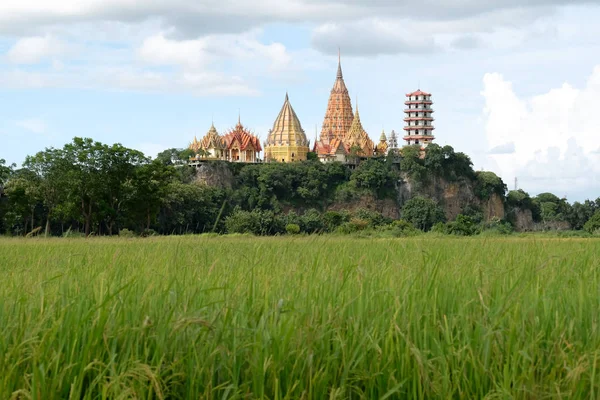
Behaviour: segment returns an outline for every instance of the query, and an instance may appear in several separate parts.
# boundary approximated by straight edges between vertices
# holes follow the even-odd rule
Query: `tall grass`
[[[279,399],[368,398],[596,398],[600,396],[600,241],[589,239],[445,239],[426,237],[370,240],[326,237],[272,238],[182,237],[138,239],[98,239],[0,240],[0,398],[38,399],[179,398]]]

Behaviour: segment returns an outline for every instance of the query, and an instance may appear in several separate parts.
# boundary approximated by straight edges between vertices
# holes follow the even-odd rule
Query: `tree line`
[[[328,232],[348,233],[366,230],[379,230],[398,235],[430,230],[456,234],[475,234],[485,227],[510,232],[510,221],[483,222],[483,212],[475,207],[466,207],[456,221],[446,221],[443,210],[436,201],[418,195],[402,206],[402,221],[393,221],[374,211],[358,210],[353,213],[327,210],[330,204],[359,198],[367,194],[378,199],[397,199],[397,182],[403,177],[409,177],[415,186],[432,184],[438,177],[448,181],[467,180],[472,183],[476,197],[484,200],[495,194],[503,198],[507,207],[530,210],[534,220],[543,223],[566,222],[574,229],[586,229],[591,232],[600,229],[600,200],[571,203],[548,192],[532,197],[522,191],[508,191],[501,178],[490,172],[475,172],[468,156],[448,146],[430,145],[426,157],[420,157],[418,146],[403,148],[402,156],[363,160],[355,169],[340,163],[323,164],[311,157],[309,161],[290,164],[224,164],[234,177],[231,187],[214,187],[195,183],[196,170],[185,162],[191,155],[189,150],[167,149],[152,160],[140,152],[118,144],[108,145],[86,138],[75,138],[61,148],[48,148],[26,158],[20,169],[0,159],[0,233],[19,236],[38,234],[57,236],[78,235],[134,235],[202,233],[250,233],[262,235]]]

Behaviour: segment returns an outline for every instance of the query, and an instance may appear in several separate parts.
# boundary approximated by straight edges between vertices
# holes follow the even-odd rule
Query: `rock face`
[[[363,209],[380,212],[385,217],[396,220],[400,218],[400,210],[395,201],[391,199],[387,199],[379,200],[370,195],[365,195],[356,200],[340,202],[336,202],[330,205],[327,209],[331,211],[341,211],[343,210],[353,212]]]
[[[532,212],[528,209],[513,208],[508,210],[506,218],[513,224],[515,230],[521,232],[530,231],[534,230],[534,224]]]
[[[197,183],[204,184],[208,186],[217,187],[227,189],[232,189],[235,179],[230,169],[226,163],[216,162],[211,162],[209,163],[203,163],[197,167],[196,176],[194,180]]]
[[[503,219],[505,213],[504,206],[504,202],[500,195],[494,194],[487,200],[481,200],[475,195],[472,181],[464,179],[453,183],[440,178],[435,178],[429,183],[425,185],[417,184],[411,181],[408,177],[404,176],[398,183],[397,191],[398,193],[398,204],[401,206],[411,198],[419,195],[431,198],[437,201],[444,210],[447,219],[451,220],[455,219],[457,215],[462,213],[465,208],[469,206],[475,207],[481,209],[484,215],[485,221],[490,221],[493,217]]]

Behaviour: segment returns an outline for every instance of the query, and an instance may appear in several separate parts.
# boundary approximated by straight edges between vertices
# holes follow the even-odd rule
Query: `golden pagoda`
[[[277,118],[274,123],[273,128],[269,132],[267,140],[265,144],[265,161],[289,162],[306,160],[309,149],[309,144],[307,138],[299,120],[289,101],[288,93],[286,93],[285,101]]]
[[[383,156],[387,154],[388,147],[387,138],[383,129],[378,143],[375,150],[376,155]]]
[[[374,155],[374,144],[364,129],[361,122],[358,107],[358,103],[357,105],[356,112],[351,126],[346,136],[345,143],[349,154],[353,148],[358,150],[356,154],[363,157],[370,157]]]

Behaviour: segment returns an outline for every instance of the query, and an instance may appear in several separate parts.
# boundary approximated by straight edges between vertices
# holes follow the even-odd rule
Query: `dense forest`
[[[233,164],[215,161],[233,177],[230,185],[209,185],[197,179],[197,170],[185,162],[190,156],[189,150],[169,149],[152,159],[137,151],[118,144],[108,145],[86,138],[76,138],[61,149],[49,148],[25,159],[20,169],[0,159],[0,233],[17,236],[51,235],[57,236],[185,234],[192,233],[248,233],[263,235],[335,232],[339,233],[376,232],[397,236],[432,230],[447,234],[468,235],[489,231],[506,234],[512,232],[515,224],[509,211],[501,218],[485,218],[479,203],[466,204],[455,218],[449,221],[439,199],[421,193],[421,189],[444,182],[466,182],[472,187],[475,197],[482,201],[496,195],[508,210],[528,211],[537,229],[572,229],[592,234],[600,231],[600,198],[572,204],[548,192],[533,197],[522,190],[509,192],[501,179],[492,172],[474,171],[470,158],[448,146],[430,145],[424,158],[417,147],[405,147],[401,155],[369,159],[352,166],[336,163],[322,164],[312,156],[308,161],[289,164]],[[399,218],[392,218],[372,209],[332,209],[332,205],[345,203],[365,197],[394,202],[400,211]],[[416,194],[406,201],[399,201],[399,185],[408,181]]]

